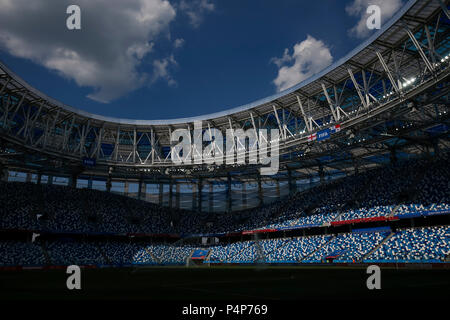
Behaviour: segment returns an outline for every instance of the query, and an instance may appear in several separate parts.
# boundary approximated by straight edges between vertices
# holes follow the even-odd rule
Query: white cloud
[[[347,14],[351,16],[360,17],[360,19],[356,25],[351,29],[349,31],[350,34],[359,38],[363,38],[368,36],[373,30],[368,29],[366,25],[366,21],[369,16],[366,12],[367,8],[371,5],[378,5],[381,10],[381,22],[382,24],[394,15],[403,5],[402,0],[355,0],[346,7]]]
[[[308,35],[306,40],[294,45],[292,56],[289,52],[289,49],[285,49],[282,58],[272,58],[271,62],[277,65],[278,69],[278,74],[276,78],[273,82],[276,86],[278,91],[282,91],[293,86],[319,72],[331,64],[333,60],[333,58],[328,47],[323,43],[325,42],[316,39],[312,36]]]
[[[154,44],[158,37],[167,33],[169,25],[175,18],[176,14],[175,10],[167,0],[78,0],[77,4],[81,9],[81,30],[69,31],[66,27],[66,8],[73,2],[69,0],[60,0],[50,3],[44,0],[0,0],[0,47],[15,56],[31,60],[52,70],[67,78],[75,81],[77,85],[94,88],[93,92],[87,96],[99,102],[108,102],[142,86],[149,80],[164,79],[172,86],[174,81],[168,73],[168,66],[175,63],[174,57],[154,61],[154,75],[149,75],[138,70],[143,60],[153,50]]]
[[[176,48],[180,48],[184,45],[185,41],[184,39],[180,38],[179,38],[175,40],[174,43],[174,47]]]
[[[202,23],[204,14],[211,12],[215,10],[215,5],[209,0],[182,0],[179,4],[179,9],[183,12],[189,17],[190,23],[195,29]]]
[[[167,80],[168,85],[173,87],[177,85],[177,83],[172,77],[169,71],[169,68],[173,66],[177,66],[178,65],[172,54],[171,56],[167,57],[167,58],[154,60],[153,62],[154,72],[151,81],[152,84],[160,79],[164,79],[166,82]]]

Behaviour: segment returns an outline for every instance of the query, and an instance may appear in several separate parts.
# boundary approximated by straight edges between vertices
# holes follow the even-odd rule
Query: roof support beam
[[[73,114],[71,124],[69,129],[67,129],[67,123],[66,121],[65,127],[63,139],[62,146],[62,150],[67,150],[68,140],[70,132],[71,132],[74,125],[75,119],[75,114]]]
[[[348,114],[340,107],[341,101],[341,97],[339,97],[337,88],[338,87],[334,86],[334,91],[336,107],[336,114],[339,121],[341,118],[341,112],[346,116],[348,117]],[[344,85],[345,87],[345,84]]]
[[[79,154],[82,155],[85,148],[85,146],[86,138],[90,130],[90,124],[91,120],[90,119],[86,122],[88,123],[84,126],[83,127],[82,135],[80,140],[79,149]],[[58,111],[59,113],[59,110]],[[56,119],[55,120],[56,122]]]
[[[325,96],[327,100],[333,117],[336,122],[339,121],[338,115],[337,115],[334,104],[330,97],[326,88],[324,84],[322,82],[321,86],[322,84],[323,91]],[[335,98],[336,100],[336,97]]]
[[[118,159],[119,148],[120,138],[120,128],[118,125],[116,133],[116,139],[114,153],[114,161],[117,161]]]
[[[428,44],[428,48],[431,54],[430,54],[432,61],[432,62],[434,65],[437,61],[436,60],[437,56],[439,58],[443,58],[439,56],[439,55],[435,50],[434,46],[434,42],[431,37],[428,26],[426,25],[424,25],[424,29],[426,34]]]
[[[281,125],[277,110],[275,105],[273,105],[274,114],[276,118],[278,125],[279,129],[282,134],[283,139],[286,139],[286,134],[285,129],[284,131]]]
[[[102,141],[103,137],[104,127],[102,126],[99,131],[99,133],[97,139],[97,143],[95,153],[96,159],[98,159],[100,154]]]
[[[33,136],[33,129],[37,120],[41,113],[43,106],[43,100],[40,104],[39,108],[35,116],[31,121],[31,122],[30,126],[25,129],[25,135],[29,137],[28,138],[31,145],[32,144]]]
[[[438,1],[443,11],[447,17],[447,19],[450,19],[450,13],[448,9],[447,8],[446,4],[441,0],[435,0]]]
[[[151,138],[150,136],[151,142],[151,163],[154,164],[155,156],[155,136],[153,126],[151,129]]]
[[[137,162],[136,161],[136,157],[137,145],[137,132],[135,127],[133,130],[133,157],[132,155],[133,163]]]
[[[361,102],[364,108],[368,108],[367,107],[366,101],[363,96],[359,85],[356,80],[352,71],[349,67],[348,69],[347,69],[351,79],[354,85]]]
[[[296,97],[302,114],[305,124],[307,131],[310,132],[311,130],[311,124],[309,120],[304,111],[303,106],[301,100],[298,95]]]
[[[259,145],[259,142],[260,144],[258,132],[256,127],[254,119],[253,114],[251,111],[250,113],[252,125],[254,129],[256,139]]]
[[[4,112],[3,117],[3,127],[6,128],[8,121],[7,122],[9,112],[9,108],[11,105],[11,96],[8,96],[8,98],[5,104]]]
[[[58,110],[50,128],[48,128],[48,122],[47,125],[46,130],[44,138],[43,147],[45,148],[47,145],[48,141],[48,137],[49,137],[51,133],[54,129],[56,125],[56,123],[59,117],[61,109],[58,109]],[[80,151],[81,149],[81,140],[80,142]],[[88,124],[89,126],[89,122],[88,120]],[[81,155],[81,150],[80,153]]]
[[[11,80],[11,78],[9,78],[5,83],[0,91],[0,95],[2,95],[4,91],[7,87],[9,83]]]
[[[8,129],[10,129],[10,122],[13,121],[19,109],[23,103],[24,100],[26,96],[26,92],[24,92],[20,100],[15,109],[13,114],[9,120],[7,126]]]
[[[415,37],[409,29],[410,28],[405,27],[405,29],[407,33],[414,45],[418,51],[422,59],[427,67],[430,71],[430,72],[434,73],[434,69],[432,65],[428,59],[423,51],[421,46]]]
[[[391,84],[396,92],[399,92],[399,89],[395,80],[384,59],[381,54],[377,49],[376,52],[376,53],[380,62],[388,77],[391,83]]]

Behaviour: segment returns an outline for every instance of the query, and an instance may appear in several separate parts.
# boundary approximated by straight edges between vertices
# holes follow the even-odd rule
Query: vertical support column
[[[324,181],[324,172],[323,167],[320,163],[319,168],[319,172],[320,184],[322,185]]]
[[[281,197],[280,188],[280,184],[279,179],[276,179],[276,195],[279,200]]]
[[[111,192],[112,183],[112,179],[111,175],[108,175],[108,177],[106,183],[106,190],[107,192]]]
[[[357,175],[359,174],[359,163],[357,158],[353,157],[352,159],[354,168],[354,174]]]
[[[181,198],[180,191],[180,185],[178,182],[176,185],[176,208],[179,209],[180,207],[180,196]]]
[[[129,192],[129,183],[127,179],[124,184],[124,195],[127,196],[128,196]]]
[[[243,209],[246,209],[247,207],[247,197],[246,186],[246,182],[244,182],[246,181],[242,182],[242,199]]]
[[[88,179],[88,189],[90,189],[91,191],[93,184],[93,179],[91,175]]]
[[[197,199],[197,184],[193,183],[192,186],[192,211],[196,211],[197,209],[198,202]]]
[[[258,185],[258,199],[259,201],[258,206],[262,206],[264,201],[263,197],[263,193],[262,186],[261,177],[259,173],[258,173],[257,177]]]
[[[199,212],[202,212],[202,195],[203,183],[202,178],[199,178],[198,181],[198,191],[198,203],[197,207]]]
[[[31,183],[32,179],[32,173],[27,172],[26,175],[26,183]]]
[[[433,138],[432,144],[433,142],[434,156],[439,156],[440,152],[439,145],[439,140],[440,139],[436,138],[434,140]]]
[[[295,180],[293,180],[292,173],[292,171],[290,170],[288,170],[288,175],[289,193],[290,195],[294,194],[297,190],[297,185]]]
[[[0,165],[0,181],[4,181],[6,182],[8,181],[8,177],[9,173],[7,167],[6,167],[1,164]]]
[[[162,207],[163,203],[163,185],[161,182],[159,185],[159,203],[158,201],[159,205],[161,205]]]
[[[142,177],[139,181],[138,192],[138,199],[141,200],[142,200],[142,196],[144,193],[144,198],[145,200],[146,190],[146,185],[142,179]]]
[[[395,166],[397,163],[397,159],[396,148],[390,148],[390,159],[391,165]]]
[[[77,184],[77,178],[78,178],[77,174],[73,173],[72,174],[69,179],[69,186],[72,188],[76,188]],[[39,176],[41,175],[38,175],[38,179],[39,181]]]
[[[227,188],[226,192],[227,204],[227,212],[231,212],[232,210],[232,202],[231,185],[232,181],[230,172],[229,174],[228,172],[227,177]]]
[[[37,175],[37,183],[38,185],[41,184],[42,176],[43,175],[39,172]]]
[[[141,194],[142,180],[139,180],[138,185],[138,194],[137,196],[138,200],[141,200]]]
[[[171,208],[174,206],[172,205],[173,199],[173,182],[171,178],[169,185],[169,205],[168,203],[169,208]]]
[[[53,176],[52,175],[48,175],[47,185],[48,183],[48,185],[52,185],[53,183]]]
[[[210,182],[209,185],[209,211],[210,213],[214,211],[214,205],[213,207],[214,201],[214,187],[213,182]]]
[[[147,184],[144,180],[142,186],[142,192],[141,190],[142,195],[141,196],[141,200],[142,200],[146,201],[147,199]]]

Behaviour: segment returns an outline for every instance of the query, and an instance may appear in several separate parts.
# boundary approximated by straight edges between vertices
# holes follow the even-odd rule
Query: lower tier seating
[[[58,265],[85,265],[180,264],[184,265],[194,251],[202,249],[209,253],[206,262],[217,263],[318,263],[330,260],[337,262],[446,262],[450,257],[450,226],[433,226],[428,227],[401,229],[391,232],[387,230],[358,231],[333,235],[322,235],[287,238],[254,240],[209,246],[200,246],[184,244],[171,244],[122,241],[83,241],[68,239],[36,241],[35,243],[13,240],[0,240],[0,266],[31,266]]]

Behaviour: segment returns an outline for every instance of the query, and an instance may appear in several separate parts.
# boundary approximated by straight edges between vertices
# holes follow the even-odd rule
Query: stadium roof
[[[65,105],[49,97],[30,86],[0,62],[0,140],[6,148],[21,150],[25,156],[21,165],[32,169],[47,163],[46,170],[55,170],[55,162],[64,160],[64,171],[78,170],[84,158],[96,159],[96,167],[81,170],[107,175],[111,167],[122,170],[124,176],[156,176],[154,169],[159,171],[161,177],[174,177],[199,176],[202,169],[205,177],[213,178],[230,171],[243,172],[243,167],[204,167],[193,164],[188,171],[174,165],[169,159],[171,152],[171,132],[178,128],[189,129],[193,135],[193,122],[203,120],[203,128],[213,127],[223,131],[229,128],[240,129],[280,129],[280,161],[284,168],[307,174],[311,167],[318,167],[327,163],[330,168],[351,168],[353,159],[372,165],[377,162],[376,157],[402,145],[409,148],[420,148],[429,129],[447,121],[449,64],[450,44],[450,23],[448,10],[435,0],[410,0],[384,27],[347,55],[323,71],[287,90],[246,105],[220,112],[199,117],[169,120],[126,120],[95,115]],[[312,141],[311,136],[339,124],[341,131],[324,141]],[[18,165],[18,157],[9,156],[10,162]],[[248,172],[252,172],[254,166],[248,166]]]
[[[155,127],[171,125],[176,127],[197,121],[212,121],[217,124],[227,123],[229,115],[238,120],[244,120],[249,118],[248,111],[254,110],[260,113],[272,112],[272,106],[274,102],[291,104],[296,102],[295,96],[299,94],[304,97],[312,97],[322,90],[321,83],[336,84],[350,77],[347,71],[348,66],[355,70],[369,66],[377,57],[371,46],[375,46],[383,50],[395,47],[407,34],[402,24],[407,23],[409,28],[413,30],[431,16],[439,6],[438,1],[410,0],[379,30],[345,56],[322,71],[286,90],[244,105],[219,112],[193,117],[175,119],[153,120],[138,120],[117,118],[94,114],[67,105],[50,97],[31,86],[6,66],[0,62],[1,73],[6,74],[11,78],[8,87],[12,90],[27,90],[27,98],[33,101],[45,101],[47,108],[53,109],[57,107],[61,108],[63,113],[71,113],[103,123],[105,122],[125,126],[151,126]],[[399,19],[408,13],[404,20]],[[383,73],[383,69],[375,71]]]

